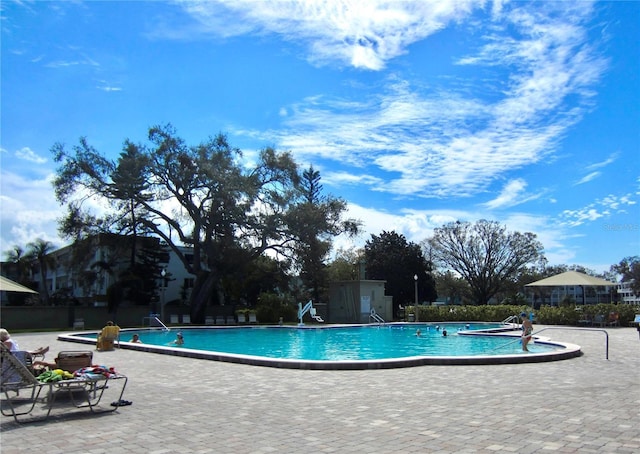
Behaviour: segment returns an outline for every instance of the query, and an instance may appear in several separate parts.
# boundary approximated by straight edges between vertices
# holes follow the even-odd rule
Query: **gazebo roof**
[[[575,271],[569,271],[524,285],[527,287],[535,286],[540,287],[545,286],[549,287],[562,286],[616,286],[617,284],[606,280]]]

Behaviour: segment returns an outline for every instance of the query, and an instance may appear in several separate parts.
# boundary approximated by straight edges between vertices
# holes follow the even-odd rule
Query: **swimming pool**
[[[172,328],[169,332],[158,329],[123,330],[121,340],[129,340],[133,334],[139,334],[143,344],[122,343],[121,347],[152,352],[276,367],[323,369],[353,369],[403,367],[430,364],[477,364],[546,361],[569,358],[580,354],[579,346],[537,341],[530,347],[530,353],[522,352],[515,325],[509,331],[501,324],[468,323],[418,324],[393,323],[381,325],[331,325],[323,327],[309,326],[302,327],[278,326],[206,328],[200,327]],[[96,333],[75,333],[59,336],[60,340],[89,343],[95,343]],[[180,346],[171,345],[180,329],[186,342]],[[446,328],[448,336],[442,336]],[[415,335],[419,328],[420,336]]]

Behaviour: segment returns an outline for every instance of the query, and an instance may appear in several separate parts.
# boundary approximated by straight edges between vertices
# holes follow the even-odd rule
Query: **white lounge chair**
[[[66,393],[71,397],[62,403],[63,407],[67,412],[71,401],[73,408],[87,408],[93,413],[99,413],[115,411],[117,406],[102,408],[99,404],[107,389],[114,388],[111,384],[117,381],[122,385],[118,395],[121,402],[127,382],[127,377],[121,374],[110,375],[80,374],[73,378],[49,382],[41,382],[32,373],[30,355],[26,352],[10,352],[4,345],[0,343],[0,351],[2,367],[0,378],[0,387],[3,395],[1,411],[4,416],[12,416],[17,423],[42,420],[48,417],[57,402],[56,395],[60,393]],[[59,367],[64,370],[75,367],[75,361],[83,354],[82,358],[91,361],[92,351],[84,352],[65,352],[69,354],[65,359],[61,351],[58,356],[60,361],[58,364],[62,366],[64,359],[70,361],[65,367]],[[18,391],[26,391],[26,395],[20,395]],[[16,392],[15,396],[9,394]]]

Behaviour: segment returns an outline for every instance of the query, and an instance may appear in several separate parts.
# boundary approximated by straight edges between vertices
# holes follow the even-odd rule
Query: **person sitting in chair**
[[[119,336],[120,328],[118,325],[114,325],[113,321],[108,321],[106,326],[102,329],[98,336],[96,346],[97,350],[112,350],[114,342]]]
[[[0,328],[0,341],[12,352],[20,351],[18,344],[15,340],[11,339],[9,332],[4,328]],[[44,358],[44,356],[49,350],[49,346],[40,348],[33,350],[27,352],[33,356],[40,356]]]

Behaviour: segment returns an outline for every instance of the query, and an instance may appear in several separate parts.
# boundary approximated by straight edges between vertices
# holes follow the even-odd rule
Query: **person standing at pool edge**
[[[527,316],[526,312],[522,312],[520,315],[522,319],[522,334],[521,338],[522,344],[522,350],[528,352],[527,344],[531,341],[532,336],[533,326],[531,320]]]

